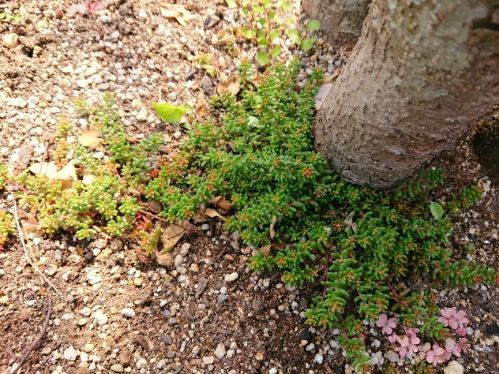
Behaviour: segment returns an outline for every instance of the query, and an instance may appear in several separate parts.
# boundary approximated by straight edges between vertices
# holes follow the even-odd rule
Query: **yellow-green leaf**
[[[172,123],[176,123],[180,122],[182,118],[189,109],[185,104],[177,106],[170,103],[164,102],[155,102],[151,105],[161,119],[166,122]]]
[[[307,30],[311,32],[318,30],[320,27],[320,21],[314,19],[309,21],[306,26]]]

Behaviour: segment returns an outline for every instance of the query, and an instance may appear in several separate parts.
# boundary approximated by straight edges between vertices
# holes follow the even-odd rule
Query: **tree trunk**
[[[313,19],[318,19],[321,23],[321,28],[328,36],[331,42],[337,44],[342,44],[348,42],[355,42],[361,34],[363,22],[367,14],[369,4],[372,0],[302,0],[302,5],[305,12]]]
[[[344,70],[325,99],[318,113],[315,130],[315,146],[340,173],[342,177],[354,183],[386,188],[409,176],[441,151],[450,145],[470,127],[471,121],[488,111],[494,103],[499,102],[499,28],[495,21],[498,9],[497,0],[442,0],[438,1],[386,0],[373,0],[361,35]]]

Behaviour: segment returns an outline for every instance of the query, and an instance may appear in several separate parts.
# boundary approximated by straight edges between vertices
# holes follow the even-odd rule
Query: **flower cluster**
[[[441,323],[445,326],[450,328],[454,330],[458,335],[462,336],[466,336],[466,327],[470,320],[466,316],[465,311],[461,310],[458,311],[455,307],[452,308],[445,308],[441,309],[440,313],[441,315],[438,320]]]
[[[416,357],[420,361],[425,360],[430,364],[435,366],[447,362],[453,356],[460,357],[462,353],[466,353],[470,346],[466,338],[461,336],[466,336],[466,327],[469,322],[465,311],[454,308],[442,308],[440,312],[439,322],[445,326],[453,330],[460,337],[456,340],[448,337],[443,345],[436,343],[432,345],[428,342],[420,346],[421,340],[418,336],[419,329],[415,328],[406,328],[402,326],[405,334],[396,334],[395,331],[398,326],[398,322],[396,318],[390,318],[384,313],[379,315],[376,326],[381,329],[382,334],[386,335],[388,341],[394,345],[394,349],[399,355],[401,359]]]

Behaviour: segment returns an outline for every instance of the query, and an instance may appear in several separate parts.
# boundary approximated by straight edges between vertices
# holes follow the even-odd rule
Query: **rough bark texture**
[[[321,21],[321,28],[329,37],[331,42],[337,44],[342,44],[348,42],[355,42],[361,34],[363,22],[367,14],[369,4],[372,0],[302,0],[302,5],[304,10],[310,17]]]
[[[468,129],[472,121],[490,109],[491,105],[499,101],[499,30],[493,20],[498,4],[498,0],[419,0],[373,0],[360,37],[345,68],[319,110],[315,131],[316,148],[332,163],[345,179],[358,184],[368,184],[381,188],[390,187],[413,173],[442,150],[451,144]]]

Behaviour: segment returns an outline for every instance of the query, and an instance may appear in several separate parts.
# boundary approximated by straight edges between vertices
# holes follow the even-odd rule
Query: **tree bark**
[[[321,23],[321,28],[328,36],[331,42],[335,44],[343,44],[349,42],[355,42],[361,34],[363,22],[367,14],[369,4],[372,0],[302,0],[302,6],[305,12],[313,19],[318,19]]]
[[[497,0],[373,0],[362,33],[345,68],[319,110],[315,128],[315,143],[317,148],[345,179],[358,184],[367,184],[381,188],[390,187],[412,174],[441,151],[450,145],[470,127],[471,121],[482,115],[499,101],[499,27],[495,22],[498,5]]]

